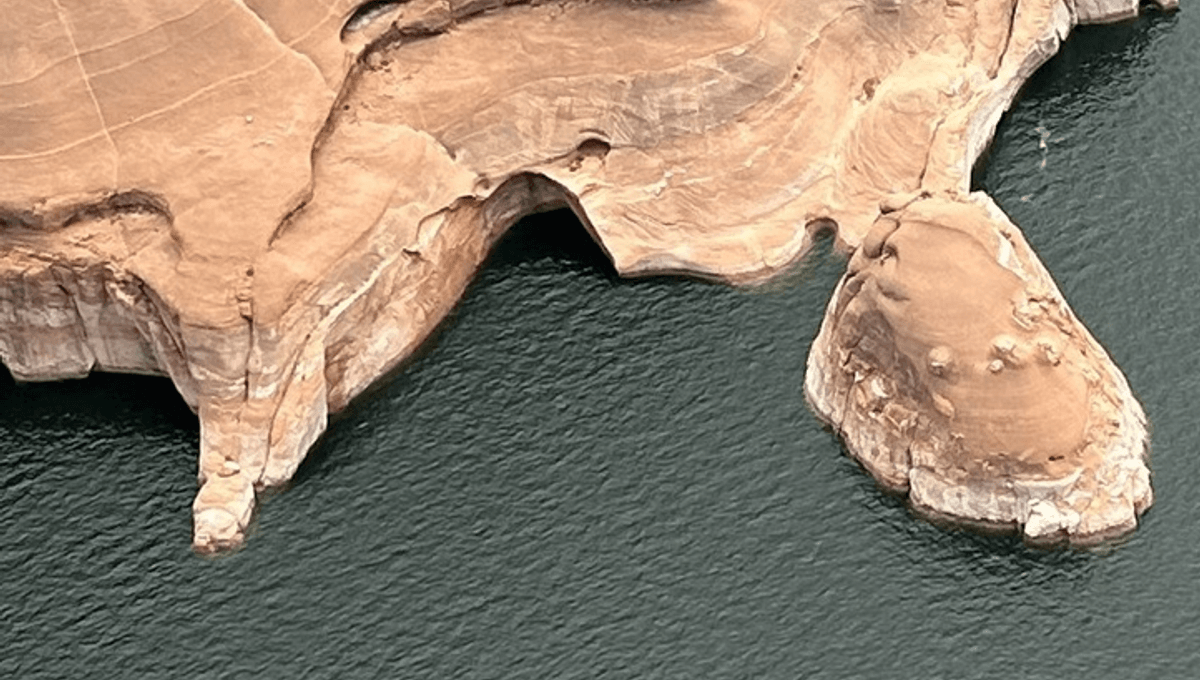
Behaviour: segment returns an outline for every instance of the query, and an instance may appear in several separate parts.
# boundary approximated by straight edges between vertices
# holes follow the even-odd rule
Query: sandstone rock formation
[[[200,417],[201,445],[193,545],[203,551],[238,545],[259,489],[287,482],[334,412],[412,352],[454,304],[495,240],[524,214],[564,206],[573,208],[623,275],[681,272],[740,285],[763,281],[798,261],[818,230],[833,229],[842,249],[859,251],[833,302],[805,383],[814,404],[884,485],[911,489],[915,504],[964,520],[1023,524],[1032,537],[1094,537],[1127,530],[1150,502],[1143,419],[1119,372],[1069,311],[1015,228],[983,198],[968,196],[969,171],[1017,90],[1077,23],[1133,16],[1138,0],[692,0],[683,2],[440,0],[364,3],[360,0],[121,0],[100,5],[73,0],[35,0],[9,7],[0,23],[0,357],[18,380],[57,380],[100,370],[166,374]],[[928,285],[931,268],[961,268],[959,257],[982,263],[962,281],[982,288],[979,305]],[[947,331],[960,321],[930,311],[943,304],[972,318],[968,331]]]
[[[976,194],[965,200],[926,199],[879,217],[860,245],[831,301],[822,329],[810,353],[806,385],[811,404],[841,432],[850,451],[886,488],[907,492],[914,508],[936,516],[995,526],[1022,526],[1028,541],[1089,543],[1130,531],[1152,500],[1149,474],[1143,460],[1147,434],[1144,417],[1121,374],[1075,317],[1021,235],[988,198]]]

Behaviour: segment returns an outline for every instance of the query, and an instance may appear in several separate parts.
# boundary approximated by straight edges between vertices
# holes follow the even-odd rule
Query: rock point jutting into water
[[[1031,540],[1086,542],[1129,531],[1151,502],[1144,418],[1121,373],[1073,314],[1016,227],[984,195],[968,193],[971,169],[1019,88],[1077,24],[1136,16],[1138,0],[711,0],[667,1],[335,0],[31,0],[6,7],[0,28],[0,358],[21,382],[78,378],[94,370],[167,375],[200,418],[199,491],[194,504],[194,547],[205,552],[240,545],[259,490],[287,483],[334,413],[413,352],[455,304],[496,240],[518,219],[534,212],[570,206],[624,276],[682,273],[737,285],[761,283],[796,263],[823,230],[853,256],[811,354],[805,390],[817,412],[835,426],[851,452],[885,487],[908,491],[914,507],[959,522],[1021,527]]]

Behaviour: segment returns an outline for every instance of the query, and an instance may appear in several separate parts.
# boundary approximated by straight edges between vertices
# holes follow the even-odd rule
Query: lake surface
[[[1027,88],[976,177],[1023,228],[1079,315],[1123,368],[1153,423],[1154,507],[1128,541],[1096,552],[1030,550],[1011,538],[947,531],[913,518],[902,502],[881,493],[807,410],[801,393],[805,356],[844,262],[824,244],[802,272],[763,290],[743,291],[679,279],[619,280],[576,222],[559,214],[526,221],[503,243],[442,332],[414,364],[337,419],[289,489],[265,501],[245,550],[215,561],[196,558],[188,547],[198,439],[196,421],[165,379],[99,375],[76,383],[17,386],[0,370],[0,678],[681,678],[1191,678],[1200,673],[1200,432],[1200,199],[1200,12],[1184,12],[1080,31]]]

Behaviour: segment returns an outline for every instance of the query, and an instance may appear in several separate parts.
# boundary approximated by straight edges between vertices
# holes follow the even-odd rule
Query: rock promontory
[[[1019,232],[987,197],[975,194],[964,200],[925,199],[879,217],[857,250],[828,307],[822,328],[810,354],[805,386],[812,406],[840,432],[848,449],[886,488],[907,493],[914,508],[936,517],[995,527],[1020,527],[1031,543],[1095,542],[1130,531],[1153,498],[1144,459],[1147,436],[1144,416],[1120,372],[1073,314]]]
[[[497,239],[523,215],[566,206],[574,211],[623,276],[681,273],[741,286],[765,281],[794,265],[824,230],[853,258],[831,303],[804,382],[812,404],[882,485],[909,493],[914,506],[959,522],[1021,527],[1030,539],[1090,541],[1130,530],[1151,501],[1144,418],[1121,373],[1074,315],[1016,228],[986,197],[969,193],[970,171],[1021,86],[1079,23],[1125,19],[1139,12],[1138,0],[594,0],[410,0],[395,2],[351,0],[32,0],[7,8],[0,25],[0,358],[19,381],[61,380],[99,370],[167,375],[199,417],[201,432],[193,545],[203,552],[239,546],[261,489],[286,484],[336,411],[412,353],[451,309]]]

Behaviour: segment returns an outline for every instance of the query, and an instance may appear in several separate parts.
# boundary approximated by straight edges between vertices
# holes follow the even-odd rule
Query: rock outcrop
[[[1132,17],[1138,0],[739,0],[551,2],[306,0],[124,0],[102,6],[73,0],[37,0],[10,8],[0,22],[6,58],[0,66],[0,357],[18,380],[58,380],[101,370],[166,374],[200,417],[201,445],[193,545],[204,552],[239,545],[259,489],[287,482],[334,412],[412,352],[452,307],[498,237],[527,213],[566,206],[575,211],[623,275],[682,273],[742,285],[764,281],[798,261],[819,231],[833,229],[841,248],[857,252],[818,341],[806,385],[816,409],[837,425],[854,453],[887,486],[910,489],[915,504],[960,520],[1021,524],[1032,538],[1095,537],[1126,531],[1150,502],[1143,419],[1121,375],[1072,315],[1014,226],[983,198],[968,196],[969,173],[1019,87],[1079,22]],[[979,307],[926,285],[931,267],[956,267],[960,257],[988,263],[964,283],[981,287]],[[928,312],[942,303],[972,318],[969,332],[949,332],[960,320]]]
[[[1073,314],[1021,235],[986,196],[974,195],[965,200],[925,199],[879,217],[854,256],[831,301],[821,331],[810,354],[805,386],[812,406],[841,433],[849,450],[886,488],[907,493],[915,509],[937,517],[999,527],[1021,527],[1031,543],[1094,542],[1130,531],[1152,500],[1149,474],[1143,459],[1147,436],[1144,416],[1120,372]]]

